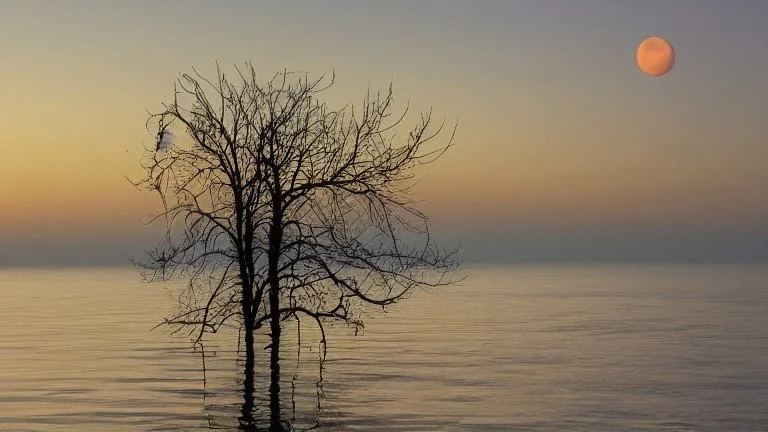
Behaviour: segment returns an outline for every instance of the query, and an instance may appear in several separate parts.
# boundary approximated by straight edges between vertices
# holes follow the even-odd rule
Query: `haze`
[[[678,1],[549,1],[295,2],[0,2],[0,265],[119,265],[154,242],[156,231],[139,223],[159,207],[158,197],[137,192],[124,177],[138,175],[142,150],[154,140],[144,127],[147,115],[171,96],[174,78],[194,66],[205,72],[252,60],[265,78],[284,68],[307,71],[314,75],[336,72],[337,83],[325,100],[334,105],[360,101],[368,87],[379,90],[392,81],[398,102],[419,111],[434,106],[436,116],[459,122],[456,147],[424,172],[417,193],[438,234],[448,246],[461,241],[464,259],[469,262],[626,261],[752,262],[768,260],[768,129],[768,88],[765,84],[768,3],[761,1],[682,0]],[[675,44],[676,67],[661,80],[644,76],[635,65],[636,44],[655,33]]]

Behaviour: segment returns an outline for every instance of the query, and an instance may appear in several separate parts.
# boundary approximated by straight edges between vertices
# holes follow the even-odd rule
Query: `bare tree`
[[[416,208],[409,190],[416,166],[434,161],[452,145],[453,135],[442,145],[428,146],[443,129],[443,124],[433,128],[431,113],[425,113],[404,138],[398,139],[396,133],[406,115],[392,116],[393,100],[391,86],[384,94],[367,95],[358,111],[352,105],[331,109],[317,97],[333,84],[333,78],[310,80],[307,75],[282,71],[262,85],[251,63],[237,70],[235,82],[219,70],[213,82],[197,73],[180,77],[173,101],[160,113],[149,118],[158,122],[159,138],[171,124],[184,128],[188,141],[161,153],[149,148],[145,162],[146,176],[138,186],[160,192],[166,211],[156,218],[169,226],[162,242],[140,266],[150,280],[184,277],[188,282],[179,314],[165,321],[178,329],[192,326],[198,340],[207,332],[215,332],[235,316],[243,329],[246,357],[244,419],[253,407],[253,356],[254,332],[269,322],[270,350],[270,429],[282,429],[279,401],[281,321],[308,318],[318,325],[325,348],[325,325],[336,320],[361,330],[366,306],[384,308],[408,296],[416,288],[449,284],[457,264],[454,251],[439,249],[430,237],[426,216]]]

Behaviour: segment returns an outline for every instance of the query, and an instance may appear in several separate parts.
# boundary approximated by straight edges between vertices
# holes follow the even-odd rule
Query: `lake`
[[[466,266],[466,278],[459,286],[416,292],[410,300],[367,319],[365,333],[356,336],[342,325],[331,328],[326,360],[321,364],[317,332],[304,320],[300,348],[295,325],[287,326],[282,365],[284,417],[293,419],[298,431],[315,426],[318,431],[671,431],[768,431],[768,266],[627,265],[581,266]],[[149,330],[175,309],[175,285],[143,284],[132,268],[117,269],[0,269],[0,431],[179,431],[232,430],[242,402],[236,328],[209,337],[203,348],[193,347],[185,334],[171,336],[167,327]],[[257,362],[266,369],[265,356],[260,354]],[[266,388],[265,375],[259,375],[260,387]],[[268,343],[261,336],[258,347]]]

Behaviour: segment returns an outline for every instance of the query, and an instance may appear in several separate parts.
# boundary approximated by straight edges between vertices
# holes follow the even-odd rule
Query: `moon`
[[[660,36],[651,36],[642,41],[638,47],[637,52],[637,64],[640,70],[645,74],[650,76],[659,77],[665,75],[672,69],[675,59],[675,52],[673,47],[667,40]]]

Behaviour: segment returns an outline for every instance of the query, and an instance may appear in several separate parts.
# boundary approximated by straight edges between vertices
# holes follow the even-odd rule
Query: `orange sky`
[[[768,86],[764,85],[767,57],[754,55],[768,35],[761,23],[766,10],[743,11],[714,2],[668,5],[668,20],[630,6],[574,6],[566,12],[530,3],[513,5],[501,3],[470,9],[454,2],[438,8],[372,5],[345,8],[289,5],[284,7],[239,5],[224,10],[211,4],[194,3],[182,10],[171,5],[125,4],[109,8],[93,2],[78,12],[56,4],[33,6],[18,2],[0,15],[0,238],[93,236],[128,237],[144,232],[138,221],[158,206],[154,196],[137,193],[124,177],[138,175],[142,147],[154,139],[144,128],[148,110],[154,110],[171,95],[173,79],[194,66],[210,73],[215,59],[225,66],[252,59],[265,78],[285,67],[321,75],[335,69],[338,83],[326,96],[335,105],[361,100],[367,87],[384,88],[392,79],[400,106],[409,100],[416,111],[434,106],[437,117],[459,122],[456,147],[426,172],[418,190],[424,207],[442,227],[489,224],[503,231],[506,223],[540,225],[735,226],[763,229],[768,212],[768,148],[765,137],[768,114]],[[663,33],[675,46],[678,56],[674,71],[660,80],[641,75],[634,64],[636,44],[651,33]],[[300,23],[283,34],[280,25],[287,13]],[[745,48],[738,52],[724,48],[736,45]]]

